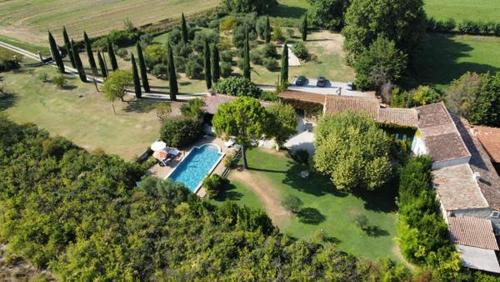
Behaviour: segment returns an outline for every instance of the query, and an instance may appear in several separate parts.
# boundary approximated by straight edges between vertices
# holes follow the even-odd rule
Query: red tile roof
[[[499,250],[498,244],[494,233],[491,221],[487,219],[471,217],[448,217],[448,226],[452,241],[456,244],[492,250]]]
[[[325,102],[325,95],[314,93],[288,90],[279,94],[278,96],[283,99],[295,100],[304,102],[322,104],[322,106]]]
[[[486,151],[491,158],[494,163],[500,163],[500,128],[487,127],[483,126],[475,126],[474,129],[476,136],[479,140]]]

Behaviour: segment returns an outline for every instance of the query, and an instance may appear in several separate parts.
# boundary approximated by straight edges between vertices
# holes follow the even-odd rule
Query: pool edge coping
[[[174,171],[177,170],[178,166],[191,154],[194,149],[200,149],[205,146],[215,146],[218,150],[219,154],[221,154],[221,155],[207,173],[203,178],[204,181],[208,176],[212,174],[215,169],[220,163],[226,154],[223,152],[221,147],[217,144],[213,143],[206,143],[199,146],[193,146],[188,152],[182,160],[165,176],[164,180],[167,180]],[[197,194],[203,184],[202,180],[197,187],[192,192],[193,194]]]

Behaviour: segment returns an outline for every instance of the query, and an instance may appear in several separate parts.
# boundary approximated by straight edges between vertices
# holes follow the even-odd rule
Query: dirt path
[[[254,174],[248,170],[236,170],[231,173],[231,178],[232,178],[246,184],[253,192],[257,195],[264,205],[266,212],[271,219],[274,224],[280,227],[290,219],[292,215],[289,211],[282,206],[281,201],[280,195],[276,191],[271,188],[272,184],[266,179],[261,177]]]

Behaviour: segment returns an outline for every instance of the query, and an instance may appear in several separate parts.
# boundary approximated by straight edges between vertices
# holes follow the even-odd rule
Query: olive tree
[[[124,101],[124,97],[126,93],[126,88],[131,82],[133,78],[131,73],[127,71],[119,70],[115,70],[117,71],[112,72],[105,81],[103,87],[104,96],[112,103],[113,110],[115,113],[115,109],[113,103],[117,99],[121,99],[119,100]]]

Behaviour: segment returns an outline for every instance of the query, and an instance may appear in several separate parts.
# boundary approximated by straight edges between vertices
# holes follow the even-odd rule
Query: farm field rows
[[[445,20],[451,18],[458,22],[466,20],[487,22],[490,21],[499,21],[500,1],[496,0],[424,0],[427,15],[439,20]]]
[[[155,22],[168,18],[178,18],[183,11],[187,15],[207,9],[214,8],[219,0],[143,0],[139,1],[127,0],[97,0],[89,1],[67,0],[43,1],[20,0],[10,1],[0,1],[0,35],[11,37],[23,41],[34,43],[43,44],[47,41],[46,36],[46,30],[52,30],[58,39],[65,24],[68,31],[75,35],[75,39],[81,39],[84,30],[88,32],[89,36],[96,36],[105,34],[114,29],[124,29],[124,20],[128,18],[133,24],[137,26]]]

